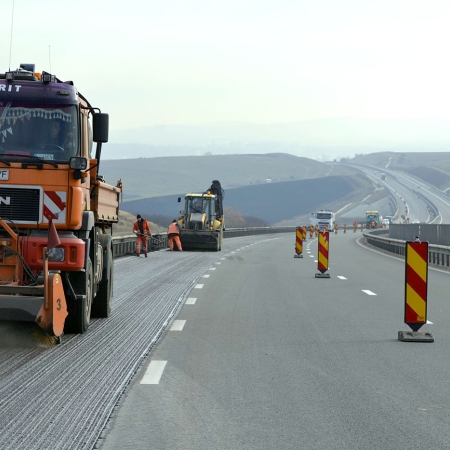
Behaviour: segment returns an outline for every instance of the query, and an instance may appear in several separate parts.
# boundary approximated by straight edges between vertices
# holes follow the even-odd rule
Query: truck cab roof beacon
[[[65,332],[83,333],[88,328],[91,316],[106,317],[111,309],[111,287],[113,275],[111,245],[112,225],[118,221],[119,200],[122,184],[120,179],[115,186],[106,183],[99,173],[102,144],[108,141],[108,115],[95,108],[84,98],[71,81],[64,82],[48,72],[36,73],[34,64],[21,64],[19,69],[0,74],[0,240],[4,243],[0,250],[0,315],[11,320],[35,320],[48,335],[60,336]]]

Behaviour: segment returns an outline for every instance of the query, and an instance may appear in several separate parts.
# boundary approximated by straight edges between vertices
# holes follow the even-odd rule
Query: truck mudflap
[[[60,337],[63,333],[65,320],[68,314],[66,301],[61,276],[56,273],[50,273],[45,287],[46,293],[45,299],[36,317],[35,321],[43,330],[47,335]]]
[[[221,234],[217,231],[190,230],[182,230],[180,234],[180,239],[183,249],[183,250],[196,249],[206,249],[217,250],[220,245],[220,238]]]
[[[34,286],[0,285],[0,316],[6,320],[31,322],[35,321],[46,334],[59,337],[63,334],[65,318],[68,316],[66,299],[64,293],[61,276],[57,273],[49,273],[48,280],[44,285]]]

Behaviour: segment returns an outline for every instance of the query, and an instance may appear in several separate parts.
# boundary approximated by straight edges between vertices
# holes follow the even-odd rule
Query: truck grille
[[[40,190],[35,188],[22,188],[0,187],[0,217],[18,222],[38,222],[40,218]]]

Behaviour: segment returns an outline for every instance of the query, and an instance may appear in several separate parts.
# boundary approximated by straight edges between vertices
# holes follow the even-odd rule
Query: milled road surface
[[[127,257],[116,259],[113,309],[112,316],[106,320],[95,320],[85,335],[64,335],[62,345],[46,349],[34,342],[33,325],[4,323],[0,325],[0,336],[9,336],[0,345],[0,449],[92,449],[97,441],[122,393],[154,345],[187,293],[198,279],[220,258],[222,252],[162,252],[150,253],[148,258]],[[243,238],[225,240],[224,249],[232,250],[241,243]],[[261,241],[268,237],[247,237],[246,241]]]

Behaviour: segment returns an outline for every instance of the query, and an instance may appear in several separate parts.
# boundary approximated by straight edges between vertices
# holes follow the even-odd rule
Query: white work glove
[[[136,234],[138,234],[138,231],[136,230],[132,231]]]

